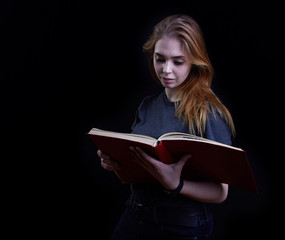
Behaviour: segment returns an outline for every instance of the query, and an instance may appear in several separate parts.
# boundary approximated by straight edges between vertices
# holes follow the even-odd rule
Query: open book
[[[116,173],[123,183],[156,183],[155,178],[149,174],[146,170],[141,167],[132,156],[129,150],[129,146],[138,146],[155,158],[167,164],[171,164],[180,160],[183,155],[190,153],[192,156],[186,163],[182,171],[182,177],[187,180],[200,181],[214,181],[228,184],[252,191],[257,192],[257,188],[254,179],[245,151],[241,149],[214,141],[199,137],[194,135],[176,132],[167,133],[156,139],[148,136],[135,134],[114,132],[93,128],[87,133],[91,139],[100,150],[108,155],[122,166]]]

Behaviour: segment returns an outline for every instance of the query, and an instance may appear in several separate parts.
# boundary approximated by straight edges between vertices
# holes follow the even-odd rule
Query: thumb
[[[192,156],[191,154],[187,154],[183,156],[177,163],[178,166],[182,168],[181,169],[183,168],[186,163]]]

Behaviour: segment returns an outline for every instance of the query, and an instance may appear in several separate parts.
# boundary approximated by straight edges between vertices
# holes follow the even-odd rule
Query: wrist
[[[184,183],[184,181],[181,177],[178,185],[175,189],[171,190],[169,190],[165,188],[164,189],[163,191],[168,195],[171,196],[177,196],[180,192],[182,190]]]

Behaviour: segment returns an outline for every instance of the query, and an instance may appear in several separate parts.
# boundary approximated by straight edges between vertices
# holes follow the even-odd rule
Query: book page
[[[154,138],[144,135],[127,133],[123,133],[110,131],[103,130],[95,128],[92,128],[88,134],[102,136],[111,137],[121,139],[129,140],[131,141],[143,143],[154,146],[156,144],[157,140]]]
[[[204,138],[194,135],[185,133],[177,132],[171,132],[169,133],[164,134],[157,140],[187,140],[191,141],[191,140],[195,141],[204,142],[208,143],[222,146],[232,148],[238,150],[243,150],[239,148],[238,148],[225,144],[215,141]]]
[[[195,135],[179,132],[170,132],[165,134],[164,134],[157,140],[168,139],[170,138],[173,139],[175,138],[180,139],[186,138],[191,139],[198,139],[202,140],[204,139]],[[205,140],[207,140],[206,138]]]

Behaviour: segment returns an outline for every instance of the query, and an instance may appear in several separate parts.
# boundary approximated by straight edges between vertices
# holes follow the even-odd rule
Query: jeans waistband
[[[162,224],[181,225],[179,226],[197,227],[203,225],[209,221],[209,214],[204,205],[201,209],[191,209],[174,207],[172,208],[164,208],[153,206],[146,205],[137,202],[132,199],[129,205],[134,211],[138,219],[145,221],[153,222]]]

